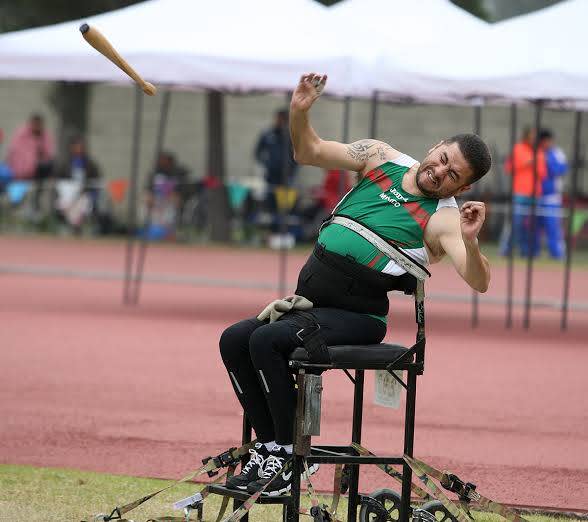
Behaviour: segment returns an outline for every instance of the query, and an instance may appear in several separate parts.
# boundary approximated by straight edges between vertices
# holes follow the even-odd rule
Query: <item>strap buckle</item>
[[[443,480],[441,482],[442,486],[446,489],[457,494],[460,500],[465,502],[476,501],[480,500],[480,494],[476,492],[476,485],[472,483],[462,481],[459,477],[454,474],[444,474]]]
[[[313,518],[313,522],[332,522],[333,519],[328,511],[324,506],[317,505],[310,508],[310,514]]]
[[[223,467],[227,467],[238,463],[239,458],[234,456],[234,452],[238,449],[235,447],[233,447],[214,457],[210,456],[202,459],[202,463],[206,465],[212,460],[217,470],[208,471],[207,473],[209,477],[213,477],[218,474],[218,469]]]
[[[412,511],[412,522],[434,522],[437,520],[434,514],[422,509],[418,508],[414,508]]]

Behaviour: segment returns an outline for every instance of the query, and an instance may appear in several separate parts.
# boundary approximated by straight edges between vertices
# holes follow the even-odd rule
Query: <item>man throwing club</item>
[[[442,140],[430,150],[420,163],[381,141],[366,139],[346,144],[321,139],[310,125],[309,112],[325,87],[327,75],[303,74],[293,94],[290,109],[290,132],[297,162],[327,169],[355,170],[359,175],[359,182],[338,204],[330,221],[323,225],[313,252],[300,273],[295,294],[307,299],[297,308],[295,297],[293,309],[272,322],[266,315],[242,321],[225,329],[220,340],[221,355],[236,394],[256,434],[258,442],[247,465],[226,483],[230,487],[255,492],[272,482],[263,492],[267,495],[283,494],[291,489],[291,472],[282,472],[281,468],[292,452],[293,425],[296,403],[293,378],[288,369],[287,357],[301,342],[300,331],[319,332],[322,345],[373,344],[381,342],[385,335],[389,290],[403,288],[412,275],[358,231],[358,227],[375,234],[422,266],[434,263],[447,255],[459,275],[476,291],[486,292],[490,278],[489,263],[480,251],[477,238],[485,218],[485,203],[469,200],[459,209],[454,197],[466,191],[490,169],[491,159],[488,148],[476,134],[461,134]]]

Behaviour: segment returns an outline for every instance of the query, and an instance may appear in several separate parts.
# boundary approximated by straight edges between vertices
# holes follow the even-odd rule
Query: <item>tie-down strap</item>
[[[487,510],[499,515],[512,522],[529,522],[511,508],[489,499],[476,491],[476,485],[462,480],[454,474],[438,470],[416,458],[404,454],[404,459],[406,463],[429,491],[426,491],[411,483],[411,490],[422,499],[434,498],[440,501],[449,512],[458,520],[462,522],[471,522],[467,514],[468,504],[475,503]],[[389,465],[383,464],[376,465],[394,479],[402,482],[403,475]],[[436,484],[430,478],[437,480],[443,488],[458,495],[460,505],[451,502]],[[357,443],[351,445],[362,455],[375,455]]]
[[[132,510],[159,494],[176,486],[182,483],[190,481],[200,475],[206,473],[212,476],[222,467],[228,467],[236,464],[242,455],[246,455],[250,449],[258,441],[254,440],[238,448],[232,448],[214,457],[209,457],[203,461],[204,465],[183,478],[163,488],[122,506],[114,508],[110,514],[102,516],[99,520],[106,522],[113,520],[123,521],[122,516]]]
[[[392,260],[404,270],[415,277],[420,281],[426,280],[431,274],[425,267],[416,261],[401,249],[390,243],[373,231],[351,218],[339,215],[334,215],[324,224],[338,224],[347,228],[355,232],[360,235]]]

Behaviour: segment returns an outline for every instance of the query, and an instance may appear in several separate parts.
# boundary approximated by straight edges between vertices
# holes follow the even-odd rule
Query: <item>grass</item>
[[[25,521],[30,522],[65,521],[78,522],[84,520],[90,522],[96,513],[110,513],[114,506],[123,505],[168,485],[170,481],[122,476],[81,471],[0,464],[0,521],[5,522]],[[171,505],[174,501],[188,496],[201,489],[203,485],[191,484],[181,484],[155,497],[126,515],[137,522],[166,515],[181,517],[183,512],[171,510]],[[281,521],[281,507],[266,505],[254,506],[250,513],[252,522]],[[220,506],[221,498],[211,494],[205,501],[204,520],[210,522],[215,520]],[[573,519],[540,515],[525,515],[530,522],[566,521]],[[502,519],[496,515],[474,512],[475,520],[481,522],[494,522]],[[342,497],[338,511],[343,519],[346,512],[346,499]],[[321,500],[330,505],[330,498],[321,495]],[[309,507],[308,497],[304,494],[304,506]]]

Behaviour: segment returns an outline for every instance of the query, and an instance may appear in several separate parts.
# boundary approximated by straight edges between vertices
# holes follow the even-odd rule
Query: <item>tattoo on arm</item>
[[[390,150],[394,150],[388,145],[379,141],[371,139],[363,139],[347,145],[347,153],[353,160],[360,161],[366,161],[377,155],[381,161],[387,160],[387,154]]]

